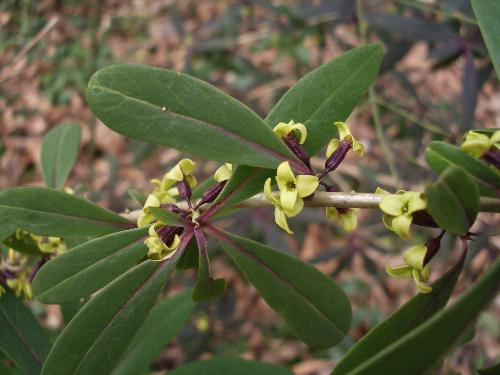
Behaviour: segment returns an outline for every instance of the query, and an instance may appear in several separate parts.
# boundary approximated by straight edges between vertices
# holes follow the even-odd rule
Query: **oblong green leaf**
[[[178,294],[171,298],[168,298],[154,307],[141,327],[135,336],[112,373],[112,375],[133,375],[146,373],[148,368],[153,361],[161,352],[172,338],[182,327],[193,311],[196,305],[191,298],[192,290],[189,289]]]
[[[193,362],[178,368],[168,373],[171,375],[232,375],[236,374],[241,375],[292,375],[292,372],[287,368],[280,366],[261,362],[244,360],[237,358],[216,358],[208,360],[204,360]]]
[[[500,280],[500,260],[496,260],[487,272],[473,285],[468,288],[450,307],[440,311],[431,318],[392,344],[382,350],[365,362],[360,363],[348,374],[420,375],[431,369],[453,345],[460,336],[476,318],[481,311],[497,293]]]
[[[231,234],[220,231],[211,227],[208,232],[218,241],[247,278],[256,288],[269,305],[279,313],[287,322],[296,335],[310,346],[317,348],[328,348],[340,342],[346,334],[350,326],[351,320],[351,306],[343,290],[330,279],[311,265],[305,263],[298,259],[256,242]]]
[[[168,225],[177,226],[183,226],[184,224],[182,218],[181,218],[175,213],[166,209],[158,207],[149,207],[150,212],[152,213],[155,218],[159,220]]]
[[[419,294],[401,307],[371,330],[347,352],[331,373],[333,375],[347,374],[353,369],[361,363],[366,361],[406,334],[414,329],[424,322],[445,306],[449,299],[455,286],[462,269],[465,259],[465,253],[455,266],[432,285],[432,292],[427,294]]]
[[[0,217],[8,217],[10,223],[24,230],[40,235],[64,237],[69,236],[98,236],[132,228],[134,224],[120,216],[83,199],[55,190],[39,187],[19,187],[0,192]]]
[[[429,144],[426,150],[426,159],[429,165],[436,173],[441,174],[449,165],[454,165],[463,169],[471,176],[478,187],[481,194],[486,196],[497,197],[500,189],[500,174],[496,173],[484,163],[463,152],[457,147],[444,142],[434,141]]]
[[[108,375],[143,322],[158,296],[175,264],[176,259],[172,258],[166,262],[145,261],[118,278],[101,291],[83,307],[71,321],[58,338],[47,358],[42,370],[42,375],[59,375],[81,374]]]
[[[120,275],[124,273],[138,263],[147,253],[147,248],[143,242],[147,234],[147,228],[139,228],[112,234],[89,241],[72,249],[48,262],[40,269],[35,278],[32,285],[34,296],[40,301],[47,304],[58,304],[75,300],[89,295],[106,285]]]
[[[479,192],[477,186],[474,182],[464,170],[455,166],[449,166],[440,177],[433,185],[427,186],[425,193],[428,204],[428,209],[434,220],[439,226],[449,232],[462,235],[466,234],[476,218],[479,208]]]
[[[40,155],[42,175],[46,186],[58,190],[62,188],[76,160],[80,146],[81,132],[80,125],[73,123],[63,123],[53,128],[44,136]]]
[[[43,363],[51,347],[50,341],[37,321],[31,312],[20,299],[16,298],[13,292],[7,290],[6,294],[0,297],[0,316],[1,320],[0,329],[0,351],[4,353],[28,374],[39,374]]]
[[[472,0],[472,7],[478,21],[480,30],[487,47],[489,54],[494,66],[498,78],[500,78],[500,26],[498,22],[500,18],[500,3],[496,0]]]
[[[292,119],[305,125],[307,129],[307,137],[304,147],[311,156],[315,154],[323,147],[337,134],[337,128],[332,124],[336,121],[346,121],[348,117],[372,84],[375,79],[382,60],[382,48],[378,45],[366,45],[347,52],[324,64],[307,74],[286,92],[265,119],[268,126],[272,128],[280,122],[288,122]],[[224,205],[229,206],[252,196],[262,191],[264,182],[273,172],[238,166],[216,202],[224,201]]]
[[[242,104],[211,85],[182,73],[141,65],[115,65],[100,70],[92,76],[87,91],[87,99],[92,110],[107,126],[121,134],[148,142],[166,145],[181,151],[205,158],[240,164],[274,168],[282,161],[289,159],[297,161],[293,155],[256,114]]]

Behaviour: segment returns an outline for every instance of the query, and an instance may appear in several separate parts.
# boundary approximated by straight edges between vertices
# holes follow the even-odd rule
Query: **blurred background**
[[[368,150],[362,160],[352,152],[332,179],[343,191],[373,192],[377,186],[393,191],[398,187],[420,190],[433,176],[424,159],[425,146],[432,140],[443,140],[460,145],[463,133],[475,127],[500,127],[500,88],[468,0],[421,1],[417,0],[326,1],[118,0],[97,1],[1,0],[0,9],[0,190],[26,184],[42,185],[39,154],[42,137],[50,128],[64,121],[79,123],[83,132],[81,152],[68,184],[76,193],[118,212],[140,208],[126,193],[132,188],[146,194],[152,189],[149,179],[162,176],[181,156],[177,151],[124,138],[107,128],[94,117],[85,103],[85,90],[89,78],[98,68],[117,63],[140,63],[182,71],[214,84],[264,117],[283,93],[307,72],[350,49],[363,44],[363,40],[382,43],[386,55],[373,91],[349,118],[348,125]],[[417,229],[411,243],[401,241],[382,225],[380,212],[362,210],[357,230],[346,234],[338,225],[327,220],[322,209],[307,209],[290,223],[297,235],[288,237],[274,223],[272,208],[242,210],[220,224],[308,261],[340,283],[353,302],[354,322],[348,338],[337,348],[316,352],[295,339],[284,323],[273,312],[214,245],[212,249],[214,274],[229,281],[229,292],[216,302],[201,304],[189,324],[156,361],[153,367],[160,372],[194,359],[222,355],[280,363],[292,367],[296,374],[326,374],[347,349],[393,310],[416,293],[411,281],[389,279],[384,270],[385,263],[397,264],[404,248],[425,241],[432,232]],[[474,369],[493,364],[500,355],[500,303],[499,299],[457,345],[461,348],[445,359],[438,373],[474,374]],[[486,234],[471,245],[470,258],[456,290],[461,293],[482,271],[499,252],[498,215],[481,214],[472,230]],[[434,280],[451,267],[461,254],[456,239],[447,235],[443,250],[432,263]],[[49,330],[59,330],[63,324],[57,306],[32,305]],[[171,293],[193,283],[192,272],[177,273],[168,288]],[[197,159],[199,180],[210,175],[218,164]],[[319,154],[312,162],[321,166],[324,154]]]

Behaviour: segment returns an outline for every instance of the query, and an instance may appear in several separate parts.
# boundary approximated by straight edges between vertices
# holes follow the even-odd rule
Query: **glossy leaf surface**
[[[500,78],[500,25],[498,21],[500,18],[500,3],[496,0],[472,0],[472,6],[480,27],[481,33],[485,42],[491,59],[498,77]]]
[[[50,304],[67,302],[87,296],[103,287],[138,263],[147,253],[147,248],[143,242],[147,235],[147,227],[119,232],[89,241],[70,250],[45,264],[36,275],[32,285],[34,296],[41,302]]]
[[[236,358],[213,358],[215,359],[208,360],[196,361],[180,367],[169,373],[172,375],[232,375],[236,374],[241,375],[292,375],[291,371],[281,366],[269,364],[261,362],[244,360]]]
[[[42,174],[46,186],[58,190],[62,188],[76,160],[80,146],[81,130],[79,124],[69,123],[64,123],[53,128],[44,136],[40,154]]]

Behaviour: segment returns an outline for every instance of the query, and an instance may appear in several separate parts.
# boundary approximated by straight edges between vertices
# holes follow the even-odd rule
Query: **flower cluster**
[[[0,262],[0,296],[6,292],[5,286],[13,290],[17,297],[23,296],[27,299],[32,299],[31,278],[32,269],[28,263],[28,258],[20,253],[13,250],[14,249],[9,249],[6,256],[2,256]]]
[[[465,139],[461,146],[461,150],[468,153],[474,157],[483,159],[498,169],[500,169],[500,130],[496,130],[489,135],[478,131],[470,131],[465,135]]]

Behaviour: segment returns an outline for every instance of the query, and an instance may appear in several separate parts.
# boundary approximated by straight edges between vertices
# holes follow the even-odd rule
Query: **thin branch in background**
[[[375,90],[372,85],[369,90],[369,101],[371,106],[376,135],[383,152],[391,174],[394,178],[396,187],[400,187],[400,179],[395,166],[393,154],[388,146],[383,129],[380,117],[380,114],[377,102],[378,101]],[[366,45],[366,23],[363,10],[363,0],[356,0],[356,12],[358,19],[358,25],[360,38],[362,43]]]

